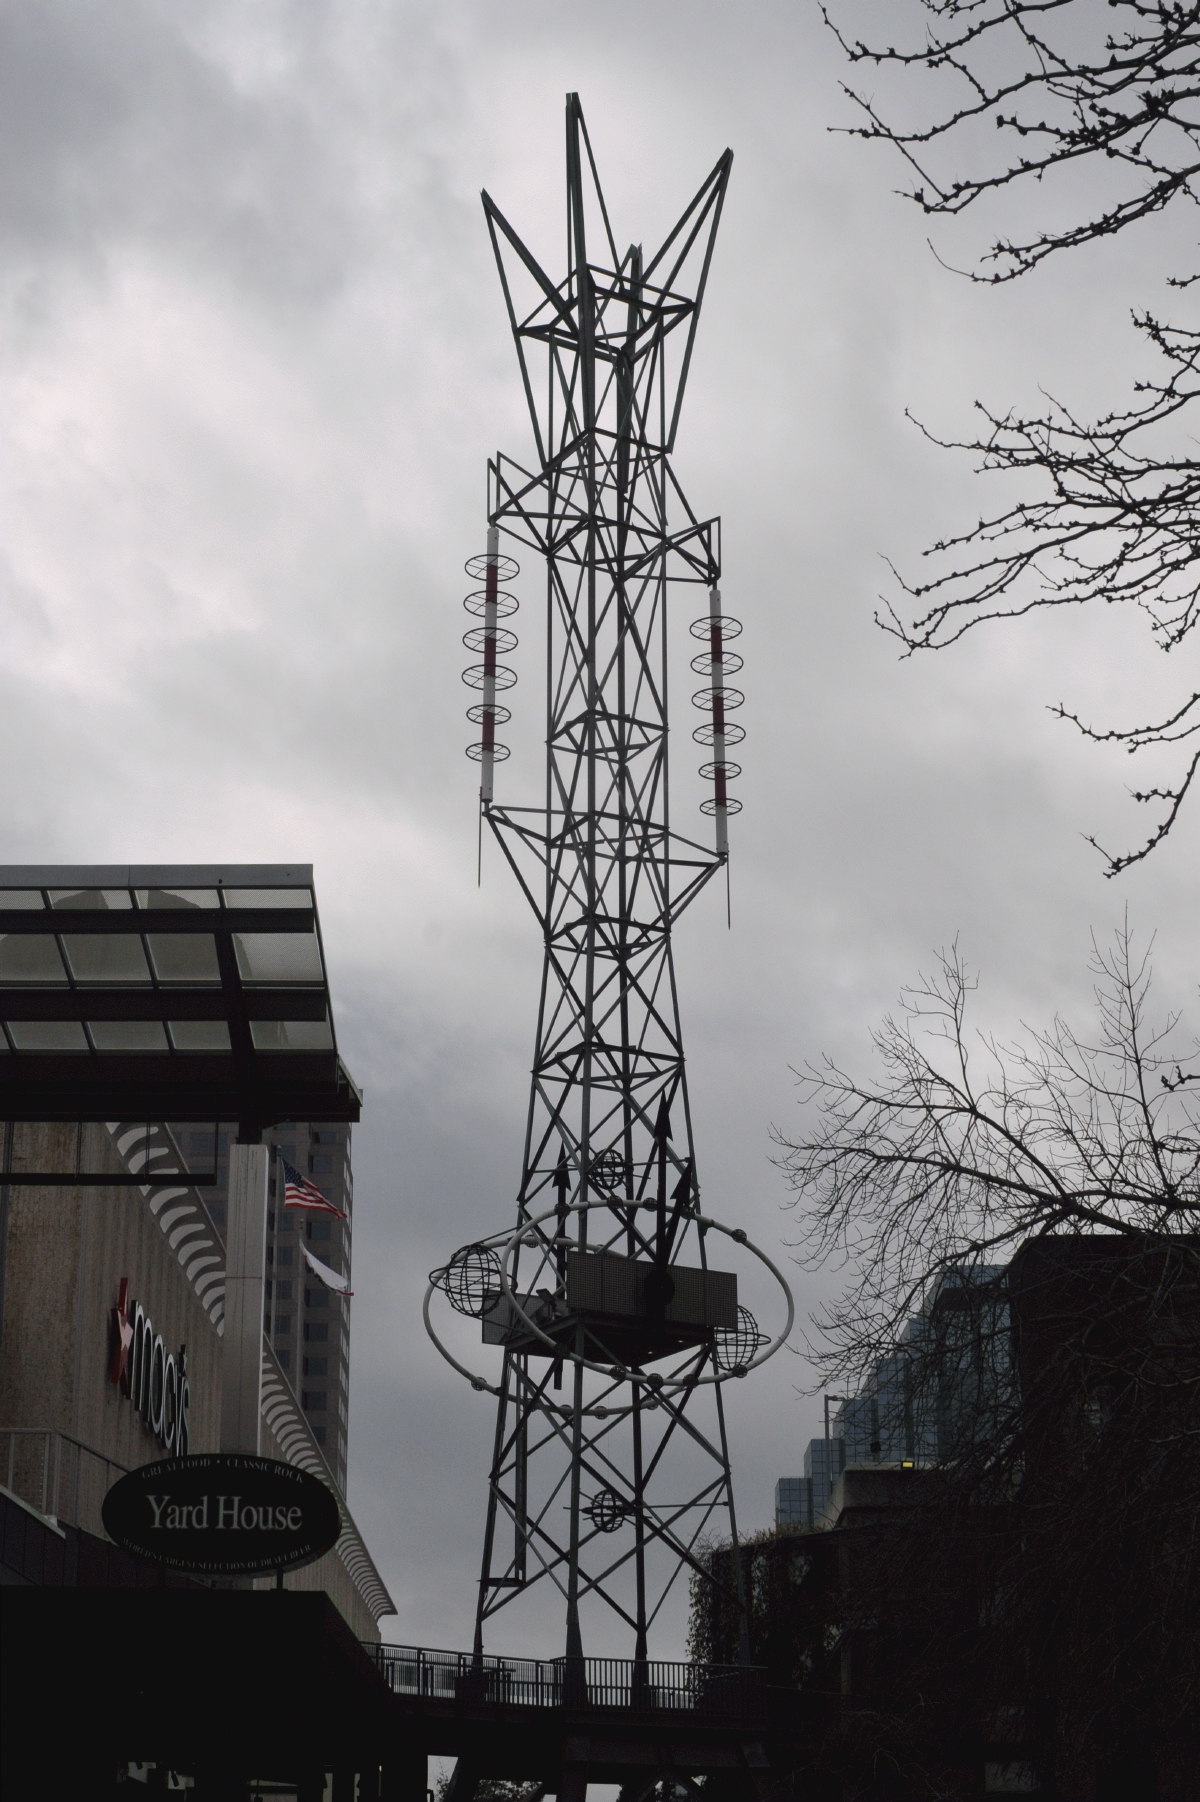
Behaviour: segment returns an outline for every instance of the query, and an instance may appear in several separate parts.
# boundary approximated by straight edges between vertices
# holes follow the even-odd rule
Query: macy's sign
[[[190,1385],[188,1380],[186,1346],[181,1345],[177,1354],[167,1350],[141,1303],[129,1301],[129,1278],[120,1279],[118,1304],[112,1311],[113,1345],[110,1375],[170,1456],[187,1456],[189,1448]]]

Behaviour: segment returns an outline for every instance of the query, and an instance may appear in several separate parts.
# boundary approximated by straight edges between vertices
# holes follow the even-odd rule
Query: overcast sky
[[[736,154],[675,462],[696,510],[724,516],[724,606],[745,621],[743,813],[733,826],[733,932],[713,888],[679,930],[676,949],[704,1203],[778,1254],[795,1231],[768,1135],[796,1121],[792,1066],[825,1052],[863,1063],[871,1026],[955,934],[981,975],[979,1023],[999,1029],[1087,1012],[1089,931],[1158,931],[1159,998],[1195,1015],[1196,810],[1152,862],[1109,884],[1084,831],[1119,850],[1143,833],[1125,757],[1085,748],[1045,710],[1060,698],[1104,724],[1129,724],[1171,674],[1131,621],[1063,618],[992,632],[939,657],[905,664],[871,622],[888,555],[911,571],[923,545],[995,504],[964,462],[928,447],[903,416],[906,406],[943,432],[969,431],[971,401],[1035,406],[1039,383],[1083,410],[1119,404],[1147,358],[1127,320],[1193,252],[1170,219],[990,293],[945,271],[888,155],[827,130],[849,119],[838,52],[808,3],[401,0],[5,0],[0,9],[3,355],[3,526],[0,538],[0,860],[313,862],[344,1056],[367,1095],[355,1141],[356,1207],[350,1501],[400,1609],[387,1637],[434,1645],[469,1645],[493,1410],[431,1352],[419,1322],[425,1273],[456,1246],[513,1217],[540,960],[536,928],[492,850],[475,888],[475,769],[464,757],[463,559],[483,549],[486,456],[528,453],[528,424],[477,193],[485,185],[556,276],[563,272],[563,98],[580,91],[619,242],[657,240],[728,143]],[[735,1480],[745,1525],[769,1523],[775,1476],[796,1472],[821,1415],[802,1356],[784,1356],[730,1398]],[[540,794],[537,608],[520,615],[514,756],[497,779],[506,802]],[[934,232],[943,259],[963,266],[988,236],[984,218]],[[696,799],[691,740],[681,733],[679,813]],[[795,1273],[802,1319],[835,1281]],[[653,1651],[681,1651],[680,1611]],[[545,1651],[515,1634],[492,1650]]]

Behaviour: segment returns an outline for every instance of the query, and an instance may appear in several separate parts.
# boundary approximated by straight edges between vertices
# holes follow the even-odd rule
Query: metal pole
[[[583,1654],[579,1614],[579,1572],[580,1502],[582,1448],[583,1367],[577,1356],[574,1368],[574,1383],[570,1493],[570,1541],[566,1633],[566,1655],[568,1659],[582,1659]],[[582,1331],[576,1341],[578,1354],[582,1355]]]

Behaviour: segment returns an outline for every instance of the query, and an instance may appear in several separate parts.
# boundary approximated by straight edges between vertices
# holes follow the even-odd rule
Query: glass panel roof
[[[229,1028],[225,1021],[173,1021],[169,1022],[170,1033],[175,1049],[182,1052],[229,1052],[231,1048]]]
[[[220,892],[216,889],[179,889],[153,888],[134,891],[138,907],[144,909],[177,908],[183,907],[216,908],[220,906]]]
[[[126,911],[132,908],[132,900],[127,890],[86,889],[50,890],[49,896],[52,907],[56,910],[103,910]]]
[[[89,1021],[88,1026],[96,1049],[103,1052],[136,1051],[167,1052],[168,1044],[164,1026],[158,1021]]]
[[[54,936],[37,934],[7,934],[0,938],[0,984],[66,985],[67,977]]]
[[[16,1051],[76,1051],[85,1052],[89,1049],[82,1024],[75,1021],[8,1021],[6,1024]]]
[[[235,1119],[253,1126],[298,1119],[357,1120],[361,1100],[338,1055],[310,865],[0,866],[0,1120]]]
[[[253,1020],[251,1024],[252,1039],[256,1049],[276,1051],[319,1050],[332,1049],[333,1041],[329,1022]]]
[[[234,933],[233,938],[240,973],[244,982],[285,982],[320,983],[324,977],[316,934],[246,934]]]
[[[92,933],[86,936],[64,935],[63,942],[72,972],[78,981],[89,982],[149,984],[151,978],[140,938],[129,934]]]
[[[310,908],[313,904],[311,891],[304,888],[234,888],[225,890],[226,905],[230,907],[257,908]]]
[[[148,941],[156,975],[163,982],[219,983],[220,973],[214,937],[199,933],[149,934]]]

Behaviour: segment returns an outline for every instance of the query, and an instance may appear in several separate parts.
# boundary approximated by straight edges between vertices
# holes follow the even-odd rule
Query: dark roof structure
[[[173,865],[169,866],[0,866],[0,1120],[228,1120],[252,1130],[295,1118],[357,1122],[362,1098],[338,1055],[311,865]]]

